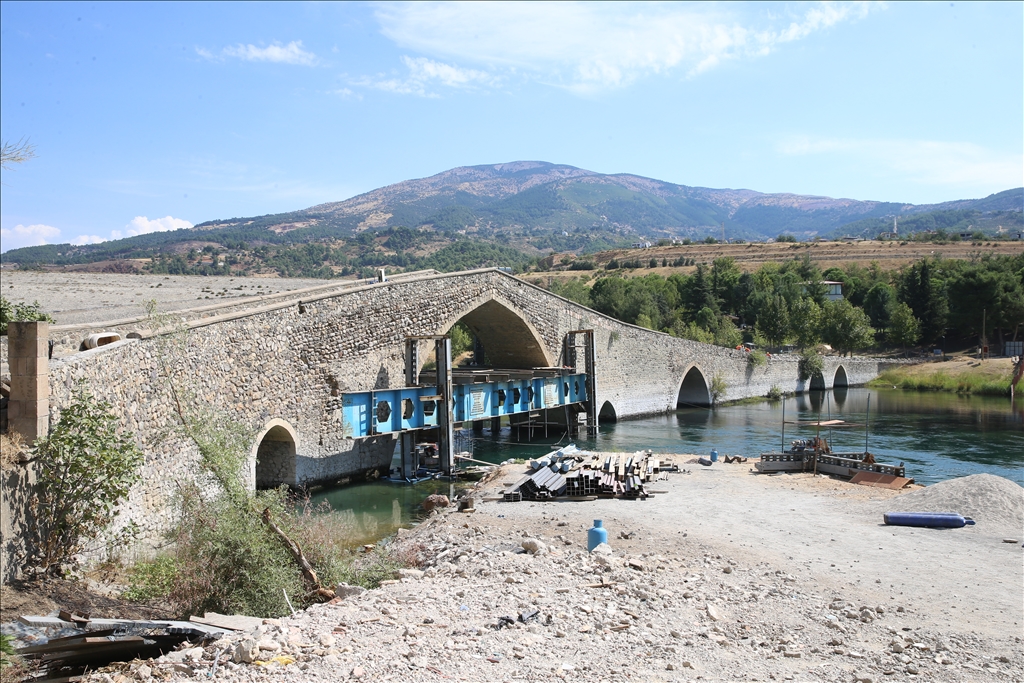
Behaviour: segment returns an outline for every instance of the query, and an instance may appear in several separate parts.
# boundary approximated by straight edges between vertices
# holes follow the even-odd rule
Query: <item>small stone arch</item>
[[[598,416],[598,423],[613,423],[617,422],[617,416],[615,408],[609,401],[605,401],[601,407]]]
[[[822,391],[826,389],[825,381],[822,373],[816,373],[810,378],[810,383],[808,389],[812,391]]]
[[[844,367],[841,365],[836,368],[832,384],[833,388],[838,388],[842,387],[844,388],[849,387],[849,382],[847,373]]]
[[[296,457],[298,440],[294,429],[285,420],[273,419],[267,423],[257,438],[252,450],[252,457],[255,469],[255,488],[260,489],[274,488],[283,484],[294,487],[296,483]]]
[[[468,308],[441,326],[440,333],[445,333],[460,320],[468,327],[482,344],[490,361],[497,367],[510,368],[551,367],[555,360],[550,356],[542,337],[532,324],[515,310],[513,305],[490,295],[484,299],[476,301]]]
[[[676,408],[682,408],[700,406],[709,406],[713,403],[709,386],[704,374],[695,364],[689,368],[682,379],[678,393]]]

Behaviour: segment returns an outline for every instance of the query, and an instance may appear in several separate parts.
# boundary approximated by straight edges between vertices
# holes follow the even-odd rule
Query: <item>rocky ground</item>
[[[519,475],[522,466],[507,466],[473,494],[476,512],[441,511],[394,541],[422,558],[421,566],[371,592],[353,588],[346,597],[197,648],[184,649],[153,661],[132,663],[90,676],[89,681],[164,680],[274,681],[369,680],[418,681],[466,680],[719,681],[1018,681],[1024,679],[1024,582],[1021,545],[1024,488],[992,475],[978,475],[901,493],[874,489],[807,474],[771,476],[751,474],[748,465],[718,463],[709,469],[694,465],[648,487],[663,492],[646,501],[600,500],[589,502],[506,503],[487,500]],[[973,515],[976,526],[947,530],[914,529],[881,525],[883,510],[947,510]],[[595,519],[604,519],[610,547],[588,554],[585,533]]]

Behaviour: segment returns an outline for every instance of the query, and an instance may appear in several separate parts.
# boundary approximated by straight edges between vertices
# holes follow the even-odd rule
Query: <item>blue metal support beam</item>
[[[457,423],[518,414],[538,410],[562,407],[587,401],[587,374],[580,373],[559,376],[472,384],[456,384],[452,386],[452,421]],[[343,396],[342,434],[347,438],[361,438],[377,434],[396,433],[437,427],[440,396],[439,388],[430,386],[348,393]]]

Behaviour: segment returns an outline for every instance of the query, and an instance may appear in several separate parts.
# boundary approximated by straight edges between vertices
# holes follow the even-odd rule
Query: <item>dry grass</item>
[[[20,462],[23,456],[27,451],[28,445],[20,434],[16,432],[9,432],[4,434],[0,434],[0,470],[5,471],[10,469]]]

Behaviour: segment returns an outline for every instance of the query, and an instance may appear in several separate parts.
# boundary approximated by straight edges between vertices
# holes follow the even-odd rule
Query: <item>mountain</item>
[[[791,194],[768,194],[746,189],[717,189],[680,185],[629,174],[601,174],[571,166],[535,161],[520,162],[455,168],[429,177],[389,185],[343,201],[326,203],[289,213],[208,221],[187,230],[150,234],[102,244],[61,248],[60,258],[95,259],[165,251],[183,243],[215,243],[230,249],[232,244],[290,244],[358,238],[384,230],[406,227],[455,240],[464,236],[511,245],[529,253],[557,250],[590,251],[616,246],[638,239],[721,237],[723,229],[728,239],[762,240],[786,233],[804,239],[820,236],[836,237],[848,234],[875,236],[896,218],[927,214],[940,218],[922,224],[949,224],[947,213],[956,213],[954,224],[995,215],[1010,226],[1019,225],[1024,202],[1024,187],[981,198],[930,205],[918,205]],[[3,255],[4,262],[47,262],[55,252],[52,246],[13,250]]]

